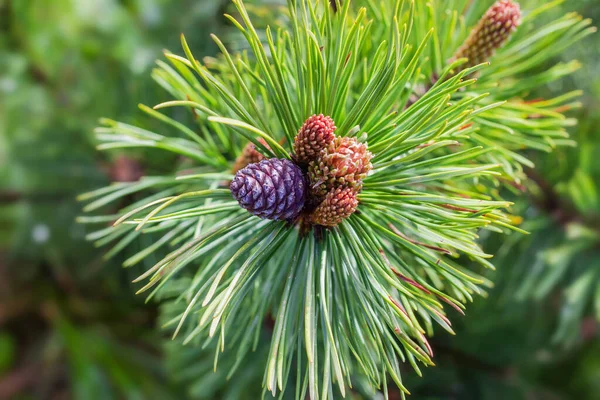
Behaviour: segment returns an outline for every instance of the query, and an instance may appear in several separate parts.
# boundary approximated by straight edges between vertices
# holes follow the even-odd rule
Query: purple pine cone
[[[272,158],[251,164],[237,172],[230,185],[231,192],[238,201],[241,207],[253,214],[262,218],[277,220],[291,220],[298,216],[303,209],[306,197],[306,183],[301,169],[289,160]]]

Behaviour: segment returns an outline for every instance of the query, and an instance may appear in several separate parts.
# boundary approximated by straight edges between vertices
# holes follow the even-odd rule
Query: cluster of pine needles
[[[265,29],[256,28],[242,0],[234,0],[235,11],[227,17],[245,40],[234,53],[214,35],[220,56],[197,61],[182,35],[183,56],[165,51],[166,61],[158,61],[152,76],[174,99],[140,111],[164,124],[158,132],[106,119],[97,130],[100,150],[143,148],[163,150],[180,156],[172,175],[143,177],[138,182],[118,183],[80,196],[89,215],[79,218],[83,223],[105,225],[88,236],[99,245],[111,245],[107,258],[124,251],[141,236],[152,236],[151,244],[126,259],[124,266],[147,265],[146,269],[135,282],[144,283],[139,292],[171,303],[168,325],[185,344],[213,348],[216,363],[223,352],[235,361],[230,363],[230,377],[258,345],[266,324],[273,328],[264,366],[263,388],[274,396],[292,386],[295,398],[327,399],[345,395],[357,375],[386,394],[391,380],[406,394],[400,370],[406,361],[420,374],[420,367],[433,365],[433,351],[427,340],[436,326],[453,333],[447,310],[464,311],[465,305],[492,285],[476,271],[494,267],[477,242],[481,231],[519,231],[502,190],[520,191],[524,167],[532,166],[523,149],[549,151],[558,146],[573,145],[565,130],[576,122],[563,114],[578,106],[579,91],[553,98],[531,99],[530,91],[578,70],[576,61],[540,70],[559,53],[593,31],[588,21],[573,13],[540,27],[538,17],[561,2],[517,3],[458,0],[336,0],[334,8],[327,1],[289,0],[287,8]],[[294,138],[310,115],[330,116],[337,126],[335,135],[368,145],[372,166],[356,192],[357,208],[319,236],[301,234],[299,227],[284,220],[262,219],[242,208],[229,189],[236,161],[250,142],[265,159],[294,160]],[[137,201],[107,216],[111,204],[132,194]],[[186,124],[169,116],[171,107],[188,112]],[[464,55],[481,54],[490,59],[475,64]]]

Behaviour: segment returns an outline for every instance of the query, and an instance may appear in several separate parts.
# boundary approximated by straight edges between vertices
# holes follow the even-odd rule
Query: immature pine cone
[[[231,192],[242,207],[258,217],[275,220],[287,220],[294,219],[302,211],[306,196],[306,186],[302,171],[293,163],[286,159],[277,159],[273,158],[249,165],[237,172],[230,186]]]
[[[320,151],[330,144],[334,140],[336,127],[333,120],[329,117],[321,114],[309,117],[300,129],[294,140],[294,147],[296,158],[299,163],[307,163],[315,159],[319,155]]]
[[[461,58],[468,58],[468,62],[459,67],[458,72],[470,67],[489,61],[497,49],[501,48],[521,23],[521,13],[519,4],[511,0],[499,0],[491,6],[473,29],[463,45],[456,52],[451,61]]]
[[[238,157],[232,169],[233,173],[236,173],[243,168],[250,164],[257,163],[267,158],[257,150],[255,143],[249,142],[244,148],[241,153]],[[263,138],[258,138],[258,141],[270,150],[269,146]]]
[[[311,216],[311,221],[316,224],[329,227],[337,226],[340,223],[354,213],[358,205],[357,192],[354,188],[348,187],[339,187],[333,191],[329,192],[321,203],[313,212]]]
[[[309,162],[308,174],[310,181],[310,189],[313,196],[322,199],[330,191],[338,187],[345,186],[352,187],[358,192],[362,186],[362,181],[367,175],[372,168],[371,160],[372,155],[367,149],[366,145],[357,141],[355,138],[343,137],[336,137],[334,141],[321,151],[317,160]]]

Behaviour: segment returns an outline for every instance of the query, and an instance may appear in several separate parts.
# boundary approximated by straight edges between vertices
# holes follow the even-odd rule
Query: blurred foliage
[[[600,150],[600,116],[595,112],[600,106],[600,83],[597,76],[600,59],[600,42],[596,36],[570,48],[563,57],[584,60],[584,68],[554,87],[550,86],[545,93],[539,93],[540,97],[562,90],[568,90],[577,87],[584,88],[583,107],[572,114],[579,119],[579,125],[572,133],[578,144],[575,148],[561,148],[551,154],[530,154],[537,166],[527,172],[530,179],[525,189],[528,195],[518,201],[515,207],[525,219],[524,228],[532,233],[526,237],[514,237],[499,245],[499,254],[496,263],[501,272],[498,276],[496,293],[503,304],[530,302],[535,303],[553,303],[553,311],[558,311],[553,342],[565,346],[575,345],[590,334],[589,329],[594,327],[593,319],[600,320],[600,165],[594,157]],[[582,15],[596,20],[600,19],[600,10],[593,1],[580,1]],[[586,317],[593,318],[586,323]]]
[[[169,159],[158,153],[149,165],[116,154],[109,158],[95,151],[92,131],[101,115],[142,125],[136,103],[155,104],[168,97],[151,81],[150,70],[163,48],[178,48],[179,32],[185,32],[195,53],[210,55],[216,50],[208,40],[208,33],[222,30],[223,1],[205,0],[0,0],[0,289],[0,398],[151,399],[183,398],[216,399],[257,399],[256,382],[262,380],[262,372],[250,362],[238,367],[244,372],[234,386],[222,373],[211,374],[215,350],[184,346],[178,341],[167,341],[155,326],[158,310],[132,295],[129,283],[136,274],[120,269],[121,258],[105,264],[101,253],[86,242],[84,229],[73,221],[80,211],[74,195],[114,180],[132,180],[143,171],[169,170]],[[537,166],[528,172],[527,194],[515,206],[531,236],[513,235],[508,241],[492,236],[485,238],[488,251],[498,250],[497,272],[490,276],[498,285],[487,300],[478,300],[456,329],[457,336],[438,335],[433,343],[438,367],[426,369],[423,379],[406,372],[413,399],[594,399],[600,391],[600,350],[598,324],[600,317],[600,161],[600,114],[600,40],[597,35],[569,49],[564,59],[578,58],[585,65],[581,71],[547,88],[539,97],[584,87],[583,109],[572,114],[581,120],[574,133],[578,148],[562,148],[551,154],[530,154]],[[598,0],[580,0],[566,3],[564,7],[600,21]],[[352,398],[371,398],[375,395],[363,392],[359,380]],[[259,342],[256,357],[264,357],[267,349]],[[229,371],[227,360],[222,360],[219,371]],[[170,314],[167,304],[162,319]]]
[[[520,189],[526,192],[525,196],[515,197],[515,213],[524,217],[522,228],[530,232],[527,236],[516,234],[506,239],[494,235],[484,238],[486,250],[497,254],[494,260],[497,270],[489,275],[496,284],[488,299],[477,301],[457,328],[457,337],[441,336],[433,347],[438,349],[438,368],[428,370],[424,379],[413,383],[419,398],[500,399],[596,399],[599,392],[600,372],[599,353],[600,283],[600,161],[594,157],[600,149],[600,118],[596,111],[600,108],[600,81],[597,76],[600,63],[600,40],[596,35],[568,49],[562,57],[566,60],[575,58],[583,63],[581,70],[535,94],[540,99],[565,91],[583,87],[582,108],[569,114],[579,119],[579,125],[570,132],[578,144],[575,148],[562,147],[549,154],[533,152],[527,155],[535,162],[535,168],[526,171],[530,180]],[[600,20],[600,9],[595,1],[565,2],[562,12],[575,9],[583,15],[596,21]]]
[[[86,242],[84,229],[74,221],[81,208],[74,199],[77,194],[113,180],[135,180],[143,170],[152,171],[169,163],[164,157],[153,158],[152,164],[141,164],[136,159],[114,154],[109,158],[96,152],[92,132],[100,116],[111,115],[130,121],[137,120],[137,102],[157,103],[165,94],[151,83],[150,70],[163,49],[178,43],[180,32],[186,31],[197,54],[211,54],[214,50],[207,33],[221,29],[221,2],[186,0],[1,0],[0,8],[0,327],[0,398],[74,398],[78,399],[149,398],[168,398],[176,393],[166,379],[159,352],[160,333],[154,327],[156,313],[152,306],[146,307],[130,291],[131,272],[120,268],[120,261],[105,266],[101,253]]]

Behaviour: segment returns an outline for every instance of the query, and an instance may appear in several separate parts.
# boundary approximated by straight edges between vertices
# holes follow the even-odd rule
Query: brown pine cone
[[[333,120],[329,117],[322,114],[309,117],[300,129],[294,141],[294,149],[296,157],[296,161],[301,164],[306,164],[316,159],[320,152],[334,140],[336,127]]]
[[[372,168],[371,160],[372,154],[367,149],[367,145],[359,142],[354,138],[344,137],[336,137],[334,141],[321,151],[317,160],[310,162],[308,170],[310,189],[312,195],[319,199],[324,198],[327,193],[339,187],[344,186],[353,187],[358,193],[362,186],[362,181],[367,175]]]
[[[496,51],[502,47],[521,23],[521,13],[519,4],[511,0],[499,0],[491,6],[473,29],[463,45],[459,48],[450,61],[453,61],[460,58],[467,58],[468,62],[460,66],[456,73],[473,66],[489,61]]]
[[[311,222],[315,224],[330,227],[336,226],[355,212],[358,205],[357,192],[353,187],[339,187],[333,191],[329,192],[319,206],[315,209],[311,215]]]
[[[248,165],[251,164],[257,163],[267,158],[257,150],[255,143],[249,142],[244,148],[234,164],[232,171],[234,174]],[[258,138],[259,142],[269,149],[270,147],[263,138]]]

